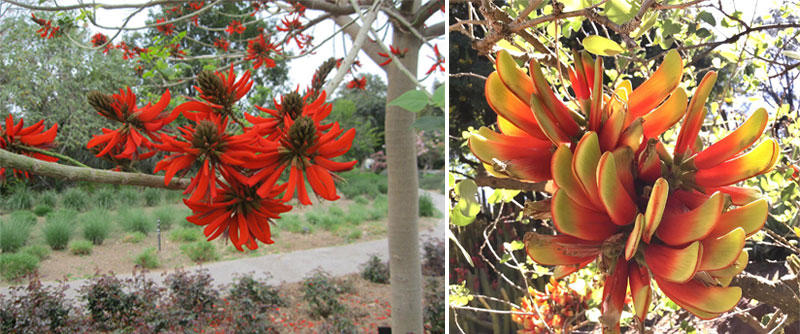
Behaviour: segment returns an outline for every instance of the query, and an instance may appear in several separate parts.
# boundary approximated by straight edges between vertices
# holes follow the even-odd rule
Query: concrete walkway
[[[337,246],[305,250],[279,254],[273,254],[257,257],[240,259],[184,268],[188,271],[202,268],[208,270],[216,285],[231,284],[235,274],[243,274],[254,271],[258,277],[267,271],[271,276],[270,284],[291,283],[300,281],[316,268],[320,268],[336,276],[350,274],[359,272],[359,266],[367,261],[372,254],[376,255],[385,260],[388,259],[388,239],[383,239]],[[433,238],[444,239],[445,224],[443,219],[433,228],[421,232],[421,238]],[[441,214],[445,215],[446,205],[444,196],[436,192],[420,190],[420,195],[427,193],[433,200]],[[77,289],[87,283],[87,279],[68,281],[66,293],[67,298],[74,298],[78,296]],[[149,272],[147,277],[157,283],[161,284],[164,278],[163,271]],[[8,288],[0,288],[0,295],[8,295]],[[128,278],[132,274],[119,274],[119,278]],[[53,282],[46,282],[45,285],[57,284]]]

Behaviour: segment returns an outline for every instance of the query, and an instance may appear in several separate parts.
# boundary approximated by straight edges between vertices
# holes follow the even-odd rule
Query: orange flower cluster
[[[0,122],[0,149],[28,156],[45,161],[54,162],[60,159],[37,151],[51,149],[54,145],[54,140],[57,134],[58,124],[55,124],[50,128],[45,131],[44,120],[41,120],[33,125],[28,127],[24,127],[24,120],[20,119],[18,123],[15,123],[12,115],[8,115],[4,124]],[[14,174],[20,177],[29,177],[28,171],[20,171],[14,170]],[[5,168],[0,167],[0,180],[5,180]]]
[[[629,81],[623,81],[611,92],[605,93],[603,87],[603,60],[575,53],[575,66],[568,72],[579,110],[572,110],[551,90],[537,61],[532,60],[526,74],[508,53],[502,50],[497,56],[497,70],[486,79],[486,95],[489,105],[497,112],[499,133],[483,127],[468,140],[470,148],[492,174],[532,182],[549,181],[552,221],[559,234],[555,236],[529,233],[525,237],[526,248],[530,257],[539,264],[554,265],[556,278],[565,277],[599,258],[609,275],[604,286],[601,320],[607,332],[619,332],[619,320],[628,286],[631,291],[636,317],[645,319],[651,298],[651,278],[673,302],[701,318],[710,319],[733,308],[741,297],[741,288],[727,285],[747,265],[747,252],[743,251],[745,238],[759,231],[767,217],[768,206],[758,190],[734,185],[741,181],[770,171],[778,160],[779,150],[776,140],[768,139],[748,151],[760,137],[768,122],[768,113],[763,109],[757,110],[737,129],[718,142],[705,148],[698,135],[708,110],[704,106],[716,79],[716,73],[710,71],[698,85],[690,101],[680,84],[684,64],[676,50],[668,52],[652,77],[634,89]],[[671,154],[659,135],[683,120]]]
[[[567,285],[565,281],[558,282],[552,277],[543,292],[529,288],[528,292],[531,298],[522,298],[520,309],[512,308],[512,312],[523,312],[527,314],[512,313],[512,321],[520,325],[521,329],[516,332],[520,334],[541,334],[550,333],[546,327],[550,327],[554,333],[569,333],[571,329],[567,321],[589,307],[587,303],[591,295],[588,290],[582,295]],[[576,281],[573,276],[572,283]]]
[[[318,196],[330,200],[338,199],[333,173],[348,170],[357,162],[338,162],[333,159],[346,153],[351,147],[356,130],[342,130],[337,122],[324,123],[333,106],[325,102],[325,91],[313,101],[296,93],[287,95],[274,110],[258,107],[272,116],[264,118],[243,113],[254,126],[244,127],[234,106],[250,91],[253,84],[248,70],[237,79],[232,66],[227,73],[202,72],[195,87],[200,100],[192,99],[167,112],[170,96],[167,90],[157,104],[137,107],[135,95],[129,89],[110,96],[95,91],[89,94],[89,102],[102,116],[123,124],[115,130],[105,129],[88,143],[88,148],[101,147],[97,157],[108,156],[112,161],[145,159],[159,153],[168,153],[156,165],[154,172],[165,171],[165,184],[192,171],[197,171],[184,193],[190,196],[183,201],[194,213],[186,220],[205,227],[204,232],[210,241],[224,234],[238,250],[258,248],[257,241],[271,244],[270,221],[292,208],[284,204],[297,194],[301,204],[311,204],[305,184],[306,180]],[[164,131],[164,127],[175,119],[182,114],[190,123],[177,129],[179,133]],[[230,122],[242,125],[243,134],[231,131]],[[288,182],[278,182],[288,168]]]

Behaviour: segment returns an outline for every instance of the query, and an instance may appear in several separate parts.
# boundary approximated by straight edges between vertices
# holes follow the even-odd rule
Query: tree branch
[[[415,16],[411,21],[411,24],[415,27],[421,27],[427,19],[444,5],[444,0],[431,0],[424,4],[423,4],[417,12]]]
[[[350,70],[351,66],[360,50],[361,50],[371,26],[377,17],[377,7],[372,7],[365,17],[358,13],[362,20],[362,27],[353,40],[353,44],[344,59],[332,80],[331,79],[324,88],[325,91],[332,96],[334,92],[341,82],[344,77]]]
[[[444,22],[440,22],[425,28],[421,31],[422,36],[428,39],[434,38],[443,35],[445,31]]]
[[[344,15],[348,15],[356,13],[357,8],[350,6],[341,6],[334,3],[320,0],[298,0],[297,2],[303,5],[308,9],[320,10],[335,15],[339,16]],[[360,5],[370,6],[374,3],[371,1],[360,2]]]
[[[0,167],[4,167],[31,172],[39,175],[46,176],[73,181],[85,181],[101,183],[127,185],[136,185],[156,188],[179,189],[185,189],[190,183],[189,179],[183,179],[173,178],[169,184],[165,185],[163,176],[136,173],[116,172],[91,168],[73,167],[51,162],[48,162],[25,156],[12,153],[4,150],[0,150]]]
[[[798,277],[795,275],[787,275],[775,281],[772,281],[762,277],[745,272],[733,278],[731,285],[741,287],[744,297],[757,300],[774,307],[786,313],[790,318],[786,323],[792,323],[798,319],[797,310],[797,306],[800,302],[798,295]]]
[[[545,190],[545,182],[539,182],[533,183],[520,181],[515,179],[507,178],[500,178],[484,174],[478,174],[474,180],[478,186],[485,186],[497,189],[499,188],[506,189],[510,189],[526,191],[532,191],[541,192]]]

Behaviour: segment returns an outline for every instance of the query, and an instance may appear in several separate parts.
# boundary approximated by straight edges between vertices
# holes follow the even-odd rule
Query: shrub
[[[160,264],[157,254],[155,252],[155,248],[150,247],[145,250],[135,257],[134,262],[135,264],[147,269],[151,269],[158,268]]]
[[[381,183],[386,184],[386,177],[372,173],[363,173],[355,171],[350,172],[343,173],[339,174],[346,180],[337,185],[337,189],[347,198],[354,198],[361,195],[371,198],[373,198],[381,193]]]
[[[101,245],[110,232],[110,221],[108,220],[109,212],[104,210],[94,210],[87,213],[83,217],[83,235],[85,239],[90,241],[95,245]]]
[[[19,251],[22,253],[29,254],[37,257],[40,261],[49,258],[50,253],[50,249],[43,245],[32,245],[24,247]]]
[[[361,277],[369,281],[374,283],[387,284],[389,283],[390,275],[389,266],[387,262],[385,262],[375,255],[371,255],[369,260],[365,263],[360,266],[362,266],[361,273]]]
[[[12,210],[28,210],[32,208],[34,204],[34,199],[33,194],[28,191],[25,187],[15,187],[11,191],[11,193],[7,195],[4,205],[7,209]]]
[[[92,242],[85,240],[76,240],[69,243],[68,247],[70,251],[73,255],[79,255],[81,256],[86,255],[90,255],[92,251]]]
[[[328,231],[333,231],[337,230],[339,226],[345,222],[345,218],[342,216],[328,213],[316,210],[308,212],[303,216],[309,224],[320,227]]]
[[[123,242],[130,243],[139,243],[143,241],[146,237],[146,235],[140,232],[135,232],[127,234],[123,237]]]
[[[262,312],[282,306],[287,304],[280,296],[278,289],[267,283],[269,277],[262,279],[255,279],[253,273],[249,273],[235,278],[229,292],[232,300],[236,300],[240,303],[245,304],[251,309],[256,309]]]
[[[428,239],[423,242],[423,252],[422,271],[425,276],[443,276],[445,272],[445,261],[444,242],[439,239]]]
[[[30,226],[37,224],[37,216],[31,211],[23,210],[12,212],[9,216],[9,221],[16,222]]]
[[[197,227],[193,228],[180,227],[170,232],[169,237],[171,241],[180,242],[193,242],[205,239],[204,238],[203,233]]]
[[[62,204],[66,207],[78,211],[83,211],[89,208],[89,203],[87,199],[87,194],[80,188],[75,187],[69,189],[62,194]]]
[[[362,204],[354,203],[349,206],[348,209],[347,218],[348,222],[354,225],[359,225],[365,221],[369,218],[369,214],[367,206]]]
[[[4,253],[15,252],[25,245],[30,233],[30,225],[26,223],[12,220],[4,222],[0,222],[0,249]]]
[[[359,229],[355,228],[342,231],[342,233],[340,233],[340,236],[346,240],[347,242],[351,242],[355,240],[360,239],[363,234],[363,232]]]
[[[419,216],[424,217],[434,217],[438,212],[432,199],[429,195],[425,194],[426,195],[419,196]]]
[[[204,240],[194,242],[181,246],[182,252],[192,260],[196,262],[206,262],[218,259],[219,257],[215,245],[212,243]]]
[[[303,282],[304,298],[309,305],[312,316],[327,318],[332,315],[343,313],[345,309],[343,305],[338,300],[338,296],[343,293],[343,288],[336,282],[330,274],[320,269],[315,269],[309,276],[305,278]]]
[[[52,219],[45,224],[43,231],[46,243],[54,250],[62,250],[67,246],[72,235],[73,228],[71,220],[63,219]]]
[[[104,187],[99,190],[95,193],[94,200],[97,206],[101,208],[108,209],[112,209],[116,207],[117,201],[117,197],[114,189],[108,187]]]
[[[425,283],[425,288],[423,300],[424,305],[423,310],[426,333],[433,334],[445,334],[445,315],[446,317],[444,282],[440,279],[427,279]]]
[[[123,204],[129,206],[133,206],[138,205],[140,197],[139,192],[137,189],[130,187],[124,187],[118,192],[117,196],[119,197],[119,201]]]
[[[168,202],[170,204],[174,204],[178,203],[182,204],[182,200],[184,196],[182,192],[184,191],[176,190],[161,190],[164,194],[164,200]]]
[[[285,214],[278,220],[276,220],[277,225],[281,228],[293,233],[306,233],[310,232],[309,228],[304,223],[300,216],[296,214]]]
[[[40,204],[36,206],[35,206],[33,210],[36,216],[42,217],[53,211],[52,207],[46,204]]]
[[[41,205],[45,205],[54,208],[57,206],[58,202],[58,195],[55,191],[51,190],[47,191],[45,191],[40,193],[37,200],[37,203]]]
[[[25,253],[5,253],[0,255],[0,274],[6,281],[16,281],[27,275],[31,274],[38,269],[39,259],[32,255]]]
[[[90,321],[95,329],[102,331],[111,331],[117,329],[133,327],[144,327],[142,323],[148,318],[147,313],[156,310],[156,301],[158,297],[158,292],[153,286],[152,281],[147,281],[142,274],[135,276],[134,280],[123,281],[111,275],[96,276],[78,290],[82,298],[86,303]],[[134,289],[128,289],[128,285],[130,285]],[[133,290],[128,292],[125,290]]]
[[[161,195],[162,195],[160,190],[155,188],[147,188],[142,192],[142,196],[144,200],[145,205],[148,206],[153,206],[158,205],[161,201]]]
[[[369,199],[363,196],[358,196],[354,198],[355,203],[365,205],[369,204]]]
[[[0,298],[0,332],[5,333],[35,334],[42,333],[85,333],[89,331],[79,316],[72,316],[74,312],[70,303],[65,297],[66,286],[63,282],[58,285],[43,286],[38,278],[33,277],[28,284],[11,288],[8,299]]]
[[[212,279],[207,270],[198,270],[193,273],[179,270],[174,273],[167,276],[164,282],[170,293],[171,304],[184,310],[193,312],[197,314],[211,311],[219,300],[219,292],[213,286]]]
[[[122,210],[118,212],[118,220],[124,230],[128,232],[139,232],[147,235],[155,229],[155,223],[152,218],[141,210]]]
[[[433,173],[422,173],[419,180],[419,186],[423,189],[444,192],[445,186],[445,177],[443,172],[435,172]]]
[[[160,221],[161,230],[167,230],[171,228],[178,219],[178,212],[174,206],[162,206],[154,210],[153,215],[157,223]]]
[[[72,221],[77,218],[78,212],[72,209],[59,209],[53,211],[46,215],[46,221],[49,222],[56,220],[61,221],[61,220]]]
[[[380,195],[376,197],[368,211],[368,220],[378,220],[382,219],[387,216],[388,208],[388,200],[385,195]]]
[[[353,322],[353,321],[346,317],[333,317],[324,322],[320,330],[319,334],[357,334],[362,332]]]

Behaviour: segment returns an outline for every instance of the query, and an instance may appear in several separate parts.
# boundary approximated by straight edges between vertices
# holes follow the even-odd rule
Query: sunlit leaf
[[[605,56],[612,56],[616,55],[625,51],[619,44],[611,40],[601,36],[593,35],[594,36],[589,36],[583,39],[583,46],[587,51],[596,55]]]

